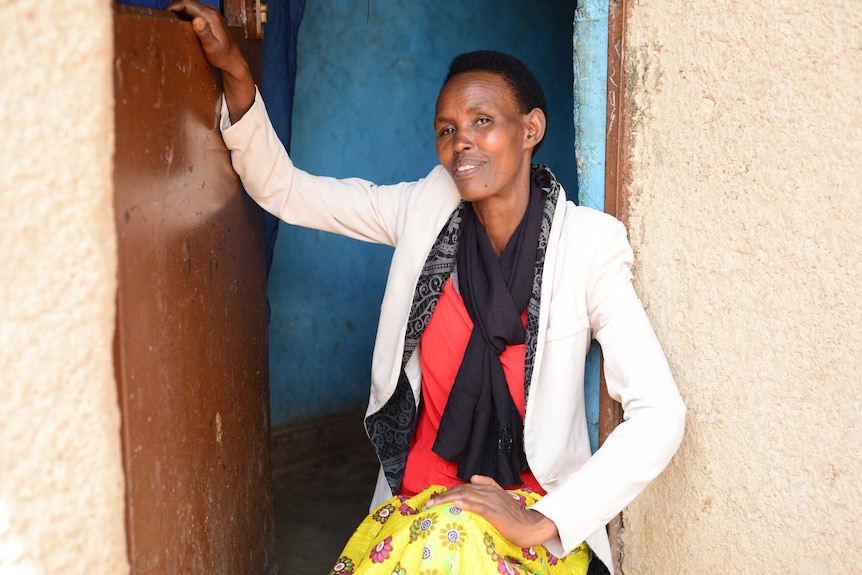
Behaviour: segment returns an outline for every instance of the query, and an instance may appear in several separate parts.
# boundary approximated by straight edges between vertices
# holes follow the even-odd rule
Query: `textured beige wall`
[[[862,389],[862,302],[860,290],[862,251],[862,4],[859,0],[814,2],[763,0],[712,2],[632,0],[626,43],[631,111],[631,238],[637,255],[637,282],[689,409],[687,437],[667,472],[624,513],[625,574],[726,573],[859,573],[862,568],[862,438],[859,417]]]
[[[45,5],[27,0],[0,0],[0,287],[0,575],[59,574],[120,574],[128,572],[125,548],[123,484],[117,398],[112,359],[116,257],[112,186],[113,114],[111,4],[105,0],[66,0]]]

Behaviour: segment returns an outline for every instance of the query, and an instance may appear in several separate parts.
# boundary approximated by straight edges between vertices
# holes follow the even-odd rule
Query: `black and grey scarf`
[[[440,231],[424,263],[416,286],[405,333],[400,374],[394,391],[387,402],[377,411],[365,419],[366,430],[379,458],[388,483],[393,493],[397,493],[402,481],[409,449],[418,418],[417,402],[404,368],[416,349],[433,313],[444,285],[454,268],[461,232],[465,203],[461,203]],[[527,319],[524,384],[525,402],[529,404],[530,384],[535,363],[544,260],[557,201],[561,187],[547,166],[536,164],[532,166],[532,185],[540,188],[547,197],[544,203],[540,234],[538,239],[531,295],[527,308]]]
[[[509,486],[522,484],[520,472],[527,467],[523,444],[523,423],[509,391],[500,357],[508,346],[525,344],[526,332],[521,317],[531,296],[544,203],[547,194],[534,183],[524,217],[512,235],[499,258],[470,204],[465,206],[456,261],[459,286],[464,303],[474,326],[441,420],[433,451],[448,461],[458,462],[458,477],[468,482],[474,473],[493,477],[500,485]]]

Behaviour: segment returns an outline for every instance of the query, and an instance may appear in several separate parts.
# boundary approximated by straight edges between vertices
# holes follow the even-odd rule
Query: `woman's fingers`
[[[453,503],[470,496],[480,487],[489,488],[493,491],[505,492],[493,478],[480,475],[472,475],[470,484],[457,485],[445,491],[430,498],[423,508],[425,509],[446,503]]]
[[[556,535],[556,527],[551,520],[537,512],[522,507],[520,502],[513,494],[502,489],[492,478],[478,475],[471,478],[471,483],[456,486],[431,498],[425,506],[424,510],[437,505],[451,504],[465,510],[482,516],[513,544],[524,547],[529,547],[547,542]]]
[[[177,12],[182,12],[193,18],[198,16],[205,17],[210,17],[220,14],[217,8],[213,5],[200,2],[196,0],[175,0],[166,6],[165,9]]]
[[[230,49],[226,48],[224,39],[220,38],[215,34],[209,21],[202,17],[195,17],[192,22],[193,28],[210,63],[219,68],[225,68]]]
[[[192,18],[192,27],[198,37],[205,54],[211,65],[224,70],[235,64],[238,52],[226,29],[224,22],[219,11],[213,6],[192,0],[178,0],[168,5],[166,9],[178,13],[184,14]]]
[[[471,477],[471,484],[478,485],[485,485],[494,486],[500,489],[500,486],[494,479],[490,477],[476,474]]]
[[[192,18],[192,27],[200,43],[209,65],[221,69],[224,94],[231,122],[236,123],[253,105],[256,93],[255,85],[247,63],[239,48],[230,35],[219,10],[212,6],[193,0],[177,0],[168,5],[166,9]]]

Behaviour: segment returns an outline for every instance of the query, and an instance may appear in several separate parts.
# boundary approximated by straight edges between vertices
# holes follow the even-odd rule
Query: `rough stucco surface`
[[[125,548],[123,482],[118,409],[112,357],[116,256],[111,175],[113,147],[112,24],[110,3],[103,0],[70,0],[46,6],[27,1],[9,0],[0,3],[0,156],[3,168],[0,172],[0,342],[0,575],[72,573],[117,574],[128,572]]]
[[[624,514],[624,567],[626,575],[690,573],[858,573],[862,562],[860,428],[858,413],[862,396],[862,302],[859,291],[862,233],[862,1],[803,2],[754,0],[726,3],[640,0],[631,7],[626,43],[631,122],[631,239],[636,251],[638,286],[689,408],[686,440],[668,469]]]

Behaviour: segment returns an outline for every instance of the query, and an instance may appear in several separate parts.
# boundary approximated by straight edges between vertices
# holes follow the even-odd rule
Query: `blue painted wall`
[[[547,92],[550,111],[548,136],[536,160],[550,165],[573,199],[577,197],[573,122],[572,24],[574,1],[477,0],[471,3],[442,3],[431,0],[307,0],[298,40],[298,63],[291,144],[292,155],[297,165],[311,172],[339,177],[359,176],[382,184],[423,177],[436,163],[432,125],[434,103],[451,58],[464,51],[487,48],[510,52],[525,61],[535,72]],[[371,352],[391,249],[281,224],[269,285],[271,302],[270,351],[272,425],[279,426],[364,407],[367,401]],[[267,43],[278,44],[278,33],[269,25],[264,43],[264,93],[270,109],[278,106],[279,82],[277,65],[267,72]]]

